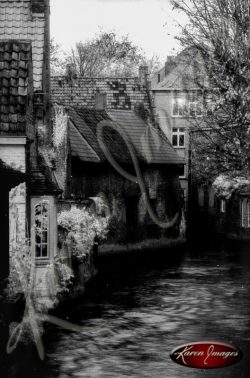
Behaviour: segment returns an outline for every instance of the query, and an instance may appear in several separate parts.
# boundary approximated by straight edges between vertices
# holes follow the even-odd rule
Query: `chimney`
[[[31,9],[32,13],[44,13],[46,9],[47,1],[48,0],[31,0]]]
[[[169,56],[168,55],[167,60],[165,63],[165,76],[167,76],[172,70],[175,66],[176,65],[175,60],[176,62],[176,57],[174,56]]]
[[[148,80],[149,73],[148,72],[148,66],[144,65],[146,66],[140,66],[139,69],[139,81],[144,85],[146,85]]]
[[[76,71],[76,67],[74,63],[68,63],[66,66],[66,70],[65,74],[68,81],[72,81],[72,79],[76,79],[77,76]]]

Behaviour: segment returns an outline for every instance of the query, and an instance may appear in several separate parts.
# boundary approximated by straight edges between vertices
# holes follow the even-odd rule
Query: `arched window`
[[[49,201],[47,200],[43,200],[35,205],[35,254],[36,258],[48,258],[49,256]]]
[[[57,215],[55,198],[52,196],[34,197],[32,195],[31,202],[31,247],[33,256],[36,258],[36,263],[40,265],[46,264],[53,259],[57,252]]]

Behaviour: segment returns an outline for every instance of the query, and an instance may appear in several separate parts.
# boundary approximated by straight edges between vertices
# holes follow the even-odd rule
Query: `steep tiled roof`
[[[96,93],[107,93],[107,108],[112,109],[126,109],[128,110],[133,109],[136,103],[144,103],[147,108],[148,100],[145,88],[140,82],[138,78],[87,78],[67,79],[67,77],[60,77],[52,77],[51,82],[51,98],[53,102],[63,105],[78,106],[93,108],[95,107],[95,97]]]
[[[128,138],[133,145],[137,153],[139,158],[143,161],[153,164],[183,164],[183,159],[179,157],[175,151],[165,135],[150,125],[146,124],[138,115],[131,111],[120,111],[115,110],[107,112],[112,120],[120,126],[123,131],[127,134]]]
[[[73,124],[102,162],[106,160],[99,146],[96,132],[97,126],[100,121],[109,121],[118,126],[125,132],[129,140],[134,146],[139,161],[146,163],[159,164],[182,164],[183,160],[176,153],[166,137],[151,126],[147,124],[137,115],[132,111],[119,110],[101,111],[93,109],[89,109],[80,107],[68,108],[68,114]],[[119,133],[110,128],[105,128],[103,134],[105,143],[113,157],[120,163],[131,163],[131,157],[123,140]],[[87,158],[82,156],[81,150],[87,146],[78,138],[77,152],[74,146],[74,156],[78,155],[81,160],[95,162],[85,149],[85,155],[87,152]]]
[[[0,42],[0,135],[8,134],[23,135],[25,134],[26,114],[26,106],[28,98],[28,88],[29,72],[31,69],[31,47],[29,43],[13,42]]]
[[[45,22],[43,13],[31,13],[31,0],[0,0],[0,40],[19,40],[32,41],[32,51],[33,71],[34,89],[41,89],[42,87],[43,52],[44,46],[44,34]]]
[[[204,84],[209,83],[205,71],[205,67],[204,62],[200,54],[197,50],[191,49],[186,49],[178,55],[175,59],[175,63],[170,71],[160,82],[156,84],[154,79],[153,81],[152,90],[177,90],[188,89],[186,90],[195,89],[200,89],[200,84]],[[162,78],[162,71],[160,71],[160,74]]]
[[[56,182],[53,181],[51,173],[49,169],[43,161],[41,161],[41,156],[38,163],[38,165],[36,162],[32,162],[30,170],[30,174],[29,179],[30,187],[29,185],[31,195],[42,195],[51,194],[51,195],[60,193],[61,191],[56,183]]]
[[[88,162],[92,162],[96,163],[100,162],[100,158],[98,156],[82,135],[74,125],[74,124],[70,123],[69,129],[70,147],[71,151],[71,155],[74,156],[78,157],[83,161]]]

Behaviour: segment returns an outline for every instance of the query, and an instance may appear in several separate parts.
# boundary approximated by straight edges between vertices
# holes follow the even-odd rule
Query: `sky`
[[[51,0],[51,36],[56,40],[66,52],[77,42],[81,41],[83,42],[94,37],[99,30],[108,31],[114,30],[120,35],[129,35],[129,39],[142,48],[150,59],[153,55],[158,55],[163,63],[169,55],[173,55],[181,49],[174,37],[174,36],[180,33],[180,29],[179,24],[185,25],[185,18],[173,10],[169,0]]]

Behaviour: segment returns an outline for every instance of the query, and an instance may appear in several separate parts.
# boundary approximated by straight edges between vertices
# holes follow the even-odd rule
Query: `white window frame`
[[[35,217],[35,222],[34,226],[35,230],[34,229],[35,235],[35,255],[36,259],[49,259],[50,243],[49,237],[50,231],[50,203],[48,199],[42,199],[41,201],[36,203],[34,207]],[[40,235],[38,235],[38,230],[37,225],[39,221],[40,225]],[[38,220],[37,209],[39,205],[40,209],[39,219]],[[43,247],[47,254],[43,256]],[[38,236],[40,239],[40,243],[38,244],[37,240]],[[45,234],[46,235],[46,239],[44,240],[43,234],[44,235]],[[46,213],[45,214],[44,209],[46,209]]]
[[[224,214],[226,213],[226,200],[225,199],[221,199],[220,202],[220,212]]]
[[[57,224],[56,211],[55,198],[52,196],[43,196],[39,197],[32,197],[31,200],[31,242],[32,256],[34,256],[37,264],[46,264],[52,261],[57,252]],[[47,247],[47,256],[36,256],[36,247],[37,246],[36,239],[36,223],[35,212],[36,206],[40,203],[48,203],[48,224]]]
[[[179,118],[184,118],[188,116],[188,106],[187,102],[185,98],[175,98],[174,100],[173,98],[172,109],[172,117]],[[178,114],[174,114],[174,110],[175,104],[177,104]],[[183,108],[183,114],[180,114],[180,109]],[[185,111],[185,107],[186,109],[186,114]]]
[[[185,128],[183,127],[173,127],[172,130],[172,146],[175,148],[185,148],[186,137],[185,133]],[[183,136],[184,138],[184,143],[181,147],[180,142],[180,137]],[[177,145],[174,145],[173,142],[173,137],[176,136],[177,138]],[[180,129],[183,129],[184,131],[180,131]],[[173,130],[177,129],[176,130],[176,131]]]
[[[203,116],[204,111],[203,107],[199,101],[192,101],[194,102],[189,102],[188,111],[189,116],[194,118],[198,118]],[[194,113],[196,114],[192,115],[191,116],[191,111],[190,109],[192,105],[194,108]],[[197,114],[197,109],[199,105],[200,109],[200,114]]]
[[[250,228],[250,200],[247,200],[247,209],[246,207],[247,213],[247,228]]]
[[[179,179],[180,177],[181,179],[186,177],[186,173],[185,164],[180,164],[183,165],[184,175],[179,175]]]
[[[241,227],[246,228],[250,228],[250,200],[242,200],[241,203]]]

